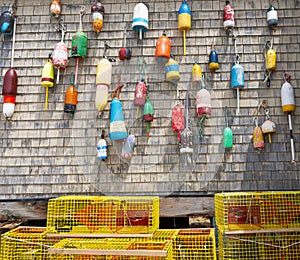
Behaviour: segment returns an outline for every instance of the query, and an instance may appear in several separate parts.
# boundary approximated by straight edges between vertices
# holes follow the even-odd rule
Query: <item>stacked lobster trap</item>
[[[83,260],[105,259],[116,260],[130,259],[135,260],[144,260],[201,259],[216,260],[215,236],[214,229],[159,229],[159,197],[155,196],[64,196],[58,198],[50,199],[48,203],[47,218],[47,228],[33,227],[19,227],[2,235],[0,260],[16,260],[31,259],[40,260],[53,259],[66,260],[70,259]]]
[[[298,259],[300,254],[300,191],[293,192],[245,192],[221,193],[215,195],[215,206],[216,222],[218,229],[219,253],[220,259],[239,259],[243,260],[254,259],[276,259],[287,260]]]

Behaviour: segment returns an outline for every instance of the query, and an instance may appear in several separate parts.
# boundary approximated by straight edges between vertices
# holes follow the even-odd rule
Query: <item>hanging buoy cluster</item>
[[[172,111],[172,129],[176,132],[181,153],[193,153],[191,133],[189,128],[188,115],[188,92],[186,96],[186,119],[184,119],[183,105],[180,103],[177,83],[180,79],[179,66],[171,54],[171,42],[164,30],[162,35],[156,41],[155,56],[156,62],[165,63],[166,80],[176,85],[177,99]],[[118,85],[113,91],[110,109],[110,131],[109,136],[112,141],[122,140],[124,143],[121,156],[126,159],[131,159],[135,142],[134,135],[127,135],[122,106],[119,96],[122,86],[118,77]],[[64,111],[73,115],[76,109],[78,94],[77,88],[78,62],[87,56],[87,37],[82,28],[82,19],[84,12],[84,7],[80,12],[80,25],[76,33],[72,38],[72,45],[71,54],[76,60],[76,72],[72,73],[70,83],[65,95]],[[54,86],[54,68],[57,68],[57,83],[59,83],[59,71],[67,68],[68,60],[68,49],[64,41],[65,28],[60,18],[58,22],[58,30],[61,34],[61,41],[55,45],[53,52],[49,57],[42,71],[41,85],[46,88],[45,109],[48,109],[48,89]],[[239,114],[240,107],[239,96],[239,90],[244,88],[244,69],[240,64],[236,46],[236,36],[233,32],[235,25],[234,9],[227,0],[223,12],[223,26],[228,32],[232,32],[234,42],[235,62],[231,69],[231,88],[237,90],[237,113]],[[103,58],[97,63],[96,82],[96,93],[95,104],[100,116],[108,104],[108,89],[112,81],[112,63],[105,55],[106,50],[109,46],[105,43]],[[196,114],[200,118],[199,127],[199,138],[202,138],[203,121],[211,115],[212,106],[210,93],[205,87],[205,80],[200,64],[195,60],[192,70],[192,84],[203,87],[196,94]],[[13,43],[11,68],[5,73],[2,93],[4,97],[3,113],[7,119],[13,116],[16,99],[18,80],[17,74],[13,67],[14,34]],[[147,138],[150,138],[150,127],[154,117],[154,109],[148,93],[143,70],[141,80],[137,83],[134,95],[134,105],[138,107],[143,106],[143,119],[146,124]],[[292,162],[295,160],[294,142],[292,132],[292,122],[291,113],[295,111],[295,103],[294,90],[290,83],[290,75],[284,74],[284,83],[281,90],[282,111],[288,114],[291,142]],[[253,134],[253,144],[255,149],[259,151],[264,148],[264,135],[268,136],[269,143],[273,142],[271,137],[276,131],[276,124],[269,119],[269,110],[265,108],[266,119],[260,128],[258,124],[258,114],[255,120],[255,126]],[[133,9],[132,29],[139,34],[139,39],[142,40],[144,33],[149,29],[148,6],[142,3],[137,3]],[[186,32],[191,29],[191,11],[186,0],[183,0],[178,12],[178,29],[183,32],[184,55],[186,55]],[[265,62],[266,74],[265,80],[270,87],[270,74],[276,70],[276,53],[272,46],[273,39],[266,44]],[[13,15],[13,10],[11,6],[8,11],[3,12],[0,17],[0,25],[1,33],[9,35],[15,32],[16,21]],[[101,2],[96,0],[91,8],[93,25],[95,32],[100,32],[103,26],[104,8]],[[228,110],[226,106],[226,126],[223,132],[223,146],[227,151],[233,147],[233,135],[229,125]],[[279,22],[276,7],[272,3],[267,11],[267,22],[269,27],[274,30]],[[123,46],[119,51],[119,60],[131,60],[131,52],[126,43],[128,23],[125,24]],[[213,42],[209,56],[208,69],[213,72],[219,69],[218,55]],[[104,139],[104,129],[97,146],[97,157],[104,161],[107,157],[107,145]],[[61,15],[61,0],[52,0],[50,6],[50,15],[57,18]]]
[[[93,27],[95,32],[99,33],[102,29],[103,25],[103,19],[105,12],[105,11],[104,7],[100,1],[96,1],[92,6],[91,8],[92,16],[92,21]]]

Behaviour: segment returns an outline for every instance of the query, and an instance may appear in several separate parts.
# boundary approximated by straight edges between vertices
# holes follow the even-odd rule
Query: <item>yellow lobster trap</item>
[[[242,260],[256,260],[260,259],[267,260],[293,260],[300,259],[300,229],[297,231],[293,229],[286,229],[285,231],[273,230],[263,230],[225,231],[219,230],[218,236],[219,244],[219,259],[233,260],[237,259]]]
[[[238,192],[220,193],[215,195],[215,207],[216,223],[218,227],[224,230],[249,230],[270,229],[293,228],[300,228],[300,191],[295,191],[293,192]]]
[[[6,233],[1,236],[1,241],[0,260],[28,260],[30,259],[39,260],[49,259],[48,248],[58,241],[55,241],[52,239],[46,237],[46,228],[40,227],[19,227]]]
[[[172,260],[173,258],[171,241],[157,241],[153,240],[141,241],[140,239],[128,238],[107,238],[85,239],[68,238],[60,241],[49,249],[50,259],[65,260],[109,260],[157,260]]]
[[[115,234],[130,234],[134,235],[143,234],[148,236],[154,232],[159,226],[159,197],[153,196],[127,196],[123,197],[113,196],[65,196],[53,199],[50,199],[48,203],[47,222],[47,236],[60,236],[65,237],[80,236],[99,237],[106,234],[112,235]]]
[[[193,259],[194,260],[216,260],[216,246],[215,233],[214,229],[210,228],[206,228],[198,229],[192,228],[194,229],[179,229],[177,233],[173,242],[173,251],[174,259],[182,260],[181,259],[189,260]]]

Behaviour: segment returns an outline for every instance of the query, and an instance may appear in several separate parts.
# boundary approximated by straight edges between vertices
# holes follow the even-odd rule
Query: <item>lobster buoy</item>
[[[284,79],[285,81],[281,89],[281,97],[282,111],[285,113],[289,113],[294,112],[296,108],[295,103],[294,89],[290,83],[290,80],[291,76],[286,73],[284,75]]]
[[[129,60],[131,59],[131,52],[129,48],[126,48],[124,47],[120,49],[119,52],[119,59],[121,60],[126,60],[124,59]]]
[[[110,108],[110,132],[109,134],[112,141],[122,140],[126,138],[127,137],[127,133],[124,121],[123,111],[122,104],[119,97],[120,93],[120,89],[124,86],[120,84],[120,77],[118,77],[118,85],[116,89],[114,91],[112,95],[112,100]]]
[[[204,88],[203,88],[197,92],[196,99],[196,112],[198,116],[199,117],[211,115],[211,111],[212,107],[211,102],[211,96],[209,92]]]
[[[3,109],[3,113],[6,118],[11,118],[14,112],[17,91],[18,79],[17,72],[12,68],[11,68],[5,73],[2,94],[4,97]]]
[[[261,127],[260,128],[257,124],[255,128],[254,127],[253,136],[253,145],[255,149],[259,152],[260,151],[264,148],[264,140],[263,133]]]
[[[92,15],[92,20],[94,31],[98,33],[102,30],[103,24],[103,19],[105,11],[104,6],[100,3],[102,2],[97,1],[92,5],[91,9]]]
[[[231,149],[233,146],[233,134],[231,128],[228,127],[228,126],[224,129],[223,134],[223,147],[227,150]]]
[[[144,79],[141,79],[137,84],[135,89],[134,96],[134,105],[137,106],[136,114],[136,118],[140,117],[139,116],[139,108],[140,106],[144,106],[146,101],[147,91],[147,87],[145,82]]]
[[[167,81],[171,82],[175,84],[179,81],[180,77],[179,67],[178,62],[173,59],[172,54],[169,60],[165,65],[165,69]]]
[[[268,119],[261,125],[263,126],[261,126],[263,134],[267,134],[268,136],[269,143],[272,143],[271,134],[275,133],[276,131],[276,127],[275,123]]]
[[[237,88],[241,89],[244,88],[244,68],[237,62],[236,62],[231,69],[231,84],[232,88]]]
[[[74,81],[74,73],[71,73],[71,77],[70,81],[71,85],[68,88],[65,95],[64,110],[64,112],[73,114],[75,113],[78,97],[78,93],[75,86]]]
[[[197,61],[195,61],[193,66],[192,69],[192,80],[193,84],[198,85],[202,83],[202,78],[203,76],[201,67]]]
[[[185,106],[186,112],[185,117],[186,115],[185,122],[185,127],[183,131],[181,133],[181,142],[179,146],[180,150],[180,154],[185,154],[188,161],[192,162],[192,155],[194,151],[193,148],[193,134],[190,128],[189,127],[189,95],[190,94],[186,93],[186,102]]]
[[[223,14],[223,25],[226,30],[230,31],[234,28],[235,24],[234,13],[233,7],[230,5],[230,1],[226,1],[226,6],[224,7]]]
[[[275,53],[274,49],[271,48],[267,51],[266,56],[266,68],[268,71],[272,71],[276,70],[276,51]]]
[[[61,13],[61,1],[59,0],[52,0],[51,4],[50,5],[50,15],[54,17],[59,17]]]
[[[150,129],[151,123],[154,119],[154,109],[149,97],[150,96],[147,96],[145,105],[144,106],[144,111],[143,118],[146,123],[147,138],[149,139],[150,137]]]
[[[284,75],[284,79],[285,81],[281,88],[281,98],[282,110],[284,113],[288,113],[288,117],[290,133],[291,149],[292,159],[292,163],[296,162],[295,161],[295,153],[293,136],[292,129],[292,118],[291,113],[295,111],[296,108],[295,103],[294,89],[290,83],[291,76],[289,74],[285,73]]]
[[[59,82],[59,73],[61,69],[65,69],[68,63],[68,49],[66,45],[63,41],[64,37],[64,30],[62,25],[61,28],[61,42],[57,43],[54,48],[54,50],[52,56],[52,62],[54,67],[57,68],[58,71],[57,76],[57,85]]]
[[[186,2],[186,0],[183,0],[182,4],[179,9],[178,14],[178,27],[180,31],[183,31],[184,49],[184,55],[186,55],[186,31],[190,30],[191,26],[191,12],[189,7]]]
[[[227,107],[225,108],[226,118],[226,127],[223,131],[223,147],[227,150],[231,149],[233,146],[233,134],[231,128],[229,126],[228,114],[229,112]]]
[[[1,34],[11,35],[13,32],[14,24],[15,20],[13,14],[12,8],[10,6],[9,10],[2,12],[0,18],[0,24]]]
[[[199,134],[198,132],[199,138],[202,138],[202,127],[203,122],[210,114],[211,116],[211,107],[212,109],[211,100],[211,96],[209,92],[204,88],[205,85],[203,84],[203,88],[197,92],[196,99],[196,113],[199,118],[200,118],[199,125]],[[203,78],[203,82],[204,84],[204,80]]]
[[[278,23],[278,17],[276,8],[272,5],[270,5],[269,9],[267,11],[267,21],[269,26],[273,29],[276,27],[277,27]]]
[[[137,83],[136,88],[134,94],[134,105],[139,106],[144,106],[146,101],[147,87],[144,81],[144,79],[142,79]]]
[[[14,67],[14,51],[15,39],[16,25],[16,21],[17,20],[13,21],[14,28],[12,29],[13,31],[13,37],[11,55],[11,68],[5,73],[2,91],[2,93],[4,97],[3,109],[3,113],[6,118],[11,118],[14,112],[14,111],[16,100],[18,82],[18,78],[17,73],[13,67]]]
[[[54,67],[52,63],[52,60],[49,54],[49,57],[43,68],[42,72],[41,85],[46,88],[45,108],[46,111],[48,108],[48,88],[54,86]]]
[[[87,38],[86,34],[82,31],[78,30],[74,36],[73,34],[72,41],[72,49],[71,51],[72,57],[77,58],[85,58],[87,54]]]
[[[209,64],[208,66],[211,71],[214,71],[219,69],[218,56],[216,50],[214,49],[214,45],[212,45],[212,49],[209,56]]]
[[[163,31],[163,34],[158,38],[156,42],[156,46],[155,57],[156,61],[165,63],[170,59],[170,55],[171,45],[170,40],[166,35],[165,31]]]
[[[231,87],[237,91],[237,111],[238,115],[240,111],[240,101],[239,90],[243,88],[244,88],[244,68],[240,65],[238,61],[236,61],[236,62],[231,69]]]
[[[181,142],[181,131],[183,131],[185,127],[184,120],[183,108],[181,104],[178,101],[174,107],[173,106],[172,113],[172,127],[173,131],[177,132],[178,140],[179,145]]]
[[[97,145],[97,158],[100,160],[105,161],[107,158],[107,143],[105,139],[104,140],[105,131],[103,130],[102,129],[101,138],[98,142]]]
[[[101,115],[107,104],[108,100],[108,88],[111,84],[112,76],[112,65],[110,61],[106,58],[105,57],[99,61],[97,65],[96,78],[96,93],[95,104],[98,111],[99,115]]]
[[[123,157],[125,159],[130,160],[132,157],[134,151],[135,143],[135,136],[133,135],[129,135],[126,139],[122,148],[121,157]]]
[[[64,42],[60,42],[55,45],[52,57],[52,62],[54,67],[58,69],[65,69],[68,63],[68,49],[65,43]]]
[[[138,32],[139,34],[139,39],[142,40],[143,33],[144,33],[148,30],[149,26],[148,15],[148,9],[146,5],[142,3],[137,3],[139,4],[135,5],[133,14],[132,27],[133,31]]]

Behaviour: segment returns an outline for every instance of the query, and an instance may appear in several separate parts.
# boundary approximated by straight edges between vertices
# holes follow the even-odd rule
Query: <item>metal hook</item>
[[[253,119],[256,126],[258,126],[258,117],[256,115]]]
[[[273,45],[272,41],[267,41],[266,44],[266,49],[269,49],[267,50],[272,49]]]
[[[283,79],[287,82],[290,82],[291,78],[291,74],[290,76],[289,74],[285,72],[283,75]]]
[[[85,13],[85,6],[81,6],[80,14],[82,17]]]
[[[108,44],[106,40],[104,43],[104,49],[103,58],[106,58],[106,54],[105,56],[107,49],[110,49],[111,48],[109,44]]]

